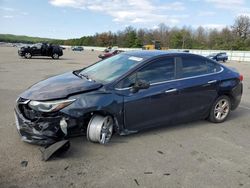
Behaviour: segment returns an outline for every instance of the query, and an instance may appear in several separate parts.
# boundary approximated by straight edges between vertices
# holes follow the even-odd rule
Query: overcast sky
[[[9,33],[13,34],[46,37],[63,39],[80,37],[86,35],[92,35],[97,32],[110,31],[116,31],[121,30],[130,25],[136,28],[156,28],[158,24],[163,23],[169,26],[189,26],[193,27],[202,26],[212,28],[219,28],[232,25],[235,17],[239,15],[250,15],[250,0],[181,0],[177,1],[169,0],[0,0],[0,33]]]

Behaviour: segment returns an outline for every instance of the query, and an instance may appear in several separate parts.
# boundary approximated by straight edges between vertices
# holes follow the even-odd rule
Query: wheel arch
[[[229,97],[231,105],[231,110],[235,110],[238,106],[240,102],[241,99],[240,100],[239,97],[241,98],[241,95],[240,96],[235,93],[238,93],[238,91],[235,91],[240,89],[242,90],[242,88],[236,87],[234,88],[232,90],[228,91],[224,91],[220,92],[217,98],[224,95],[228,97]],[[242,91],[240,92],[242,93]]]

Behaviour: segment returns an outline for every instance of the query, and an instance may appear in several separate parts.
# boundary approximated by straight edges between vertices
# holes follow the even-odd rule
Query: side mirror
[[[137,80],[133,87],[132,88],[132,92],[135,93],[137,92],[141,89],[147,89],[151,86],[150,85],[147,81],[141,80]]]

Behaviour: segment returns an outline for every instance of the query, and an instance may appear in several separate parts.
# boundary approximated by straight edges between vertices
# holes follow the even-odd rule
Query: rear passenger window
[[[181,76],[182,78],[186,77],[199,76],[197,75],[207,74],[208,68],[206,62],[206,60],[202,58],[192,57],[183,57],[182,60],[182,67],[181,72],[182,72]]]
[[[209,73],[215,73],[220,71],[221,70],[221,66],[213,62],[214,61],[207,60],[206,64],[207,62],[208,72]]]

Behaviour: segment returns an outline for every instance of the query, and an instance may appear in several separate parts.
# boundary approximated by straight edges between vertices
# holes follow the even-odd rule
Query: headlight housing
[[[74,102],[77,99],[67,99],[65,100],[48,101],[44,102],[38,101],[30,101],[28,104],[29,107],[34,110],[42,112],[53,112],[58,111]]]

